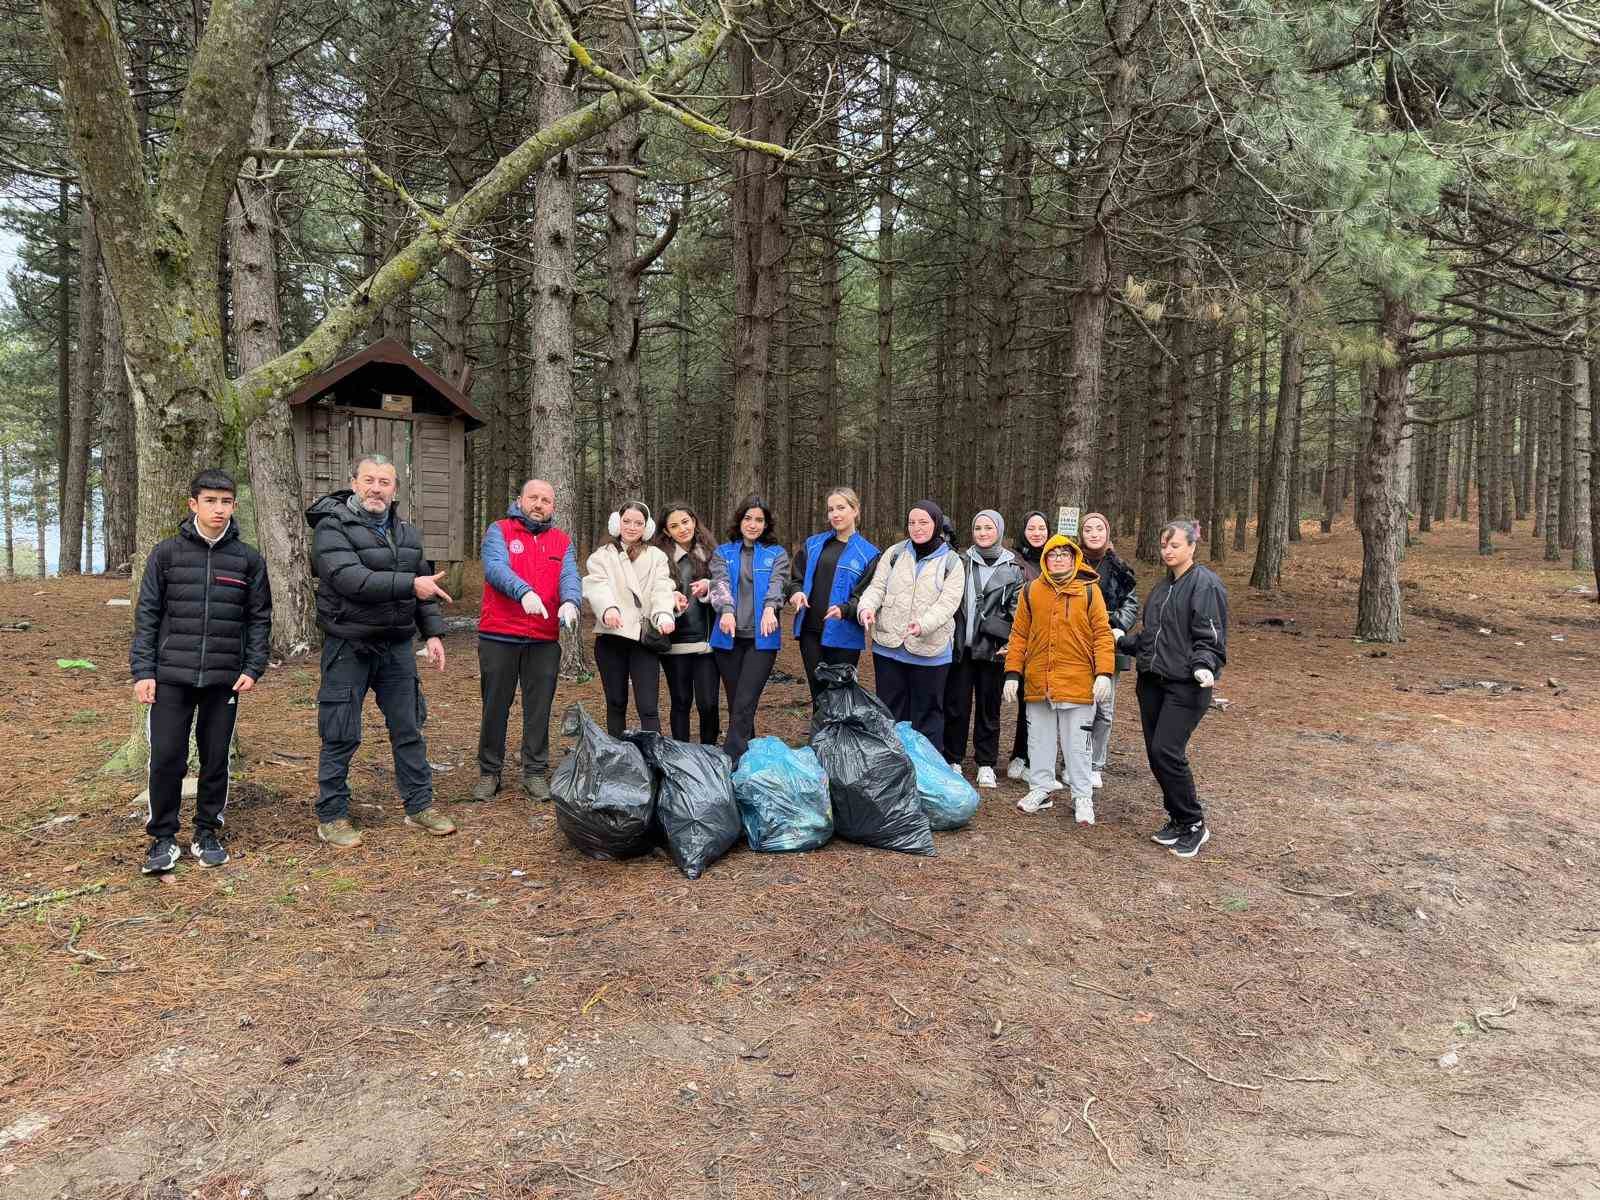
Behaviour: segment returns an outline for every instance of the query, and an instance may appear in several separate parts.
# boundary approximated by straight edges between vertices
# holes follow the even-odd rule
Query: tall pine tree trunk
[[[3,526],[4,548],[3,578],[8,581],[15,579],[15,544],[12,460],[10,449],[4,442],[0,442],[0,522]]]
[[[881,447],[885,441],[879,434],[880,422],[890,420],[896,410],[894,355],[895,293],[896,281],[895,238],[898,209],[896,193],[896,79],[893,54],[886,52],[880,66],[879,95],[881,130],[881,155],[878,178],[877,285],[877,370],[873,409],[869,410],[866,427],[875,446]],[[865,502],[871,504],[875,518],[880,519],[894,507],[893,481],[881,454]]]
[[[280,398],[269,403],[263,417],[247,426],[246,442],[260,548],[268,566],[273,592],[272,655],[279,658],[300,654],[319,644],[307,527],[302,515],[302,482],[294,444],[289,406]],[[256,160],[247,160],[229,206],[230,256],[237,361],[243,373],[275,358],[281,351],[282,332],[273,233],[273,195],[270,181],[254,178],[264,167]],[[269,85],[263,86],[252,121],[252,141],[258,145],[270,145]]]
[[[1231,403],[1237,339],[1232,326],[1223,328],[1218,377],[1215,384],[1214,425],[1212,440],[1212,465],[1209,475],[1206,536],[1210,541],[1210,560],[1219,563],[1225,561],[1227,552],[1227,501],[1228,449],[1231,424]]]
[[[1296,253],[1296,267],[1290,283],[1280,340],[1280,376],[1270,460],[1264,482],[1265,498],[1250,586],[1263,590],[1275,590],[1279,584],[1290,522],[1297,519],[1293,506],[1291,475],[1296,418],[1302,381],[1304,334],[1302,322],[1305,305],[1305,257],[1309,236],[1309,227],[1296,221],[1290,233]]]
[[[99,244],[91,203],[84,197],[80,204],[80,228],[77,297],[76,362],[72,372],[69,407],[69,427],[61,432],[67,446],[59,526],[60,547],[59,570],[61,576],[81,573],[89,453],[101,348],[101,268]]]
[[[1411,365],[1407,351],[1415,315],[1404,301],[1387,297],[1383,300],[1380,329],[1387,355],[1377,369],[1372,420],[1360,467],[1360,524],[1363,546],[1363,564],[1359,590],[1356,636],[1368,641],[1397,642],[1403,636],[1403,614],[1398,562],[1404,538],[1404,497],[1397,486],[1402,478],[1403,431],[1406,415]]]
[[[1593,445],[1590,435],[1590,408],[1594,401],[1589,373],[1589,365],[1581,353],[1565,354],[1571,375],[1574,413],[1573,496],[1572,502],[1574,529],[1572,568],[1576,571],[1588,571],[1594,564],[1592,541],[1593,534],[1590,508],[1592,499],[1591,460]]]
[[[613,124],[606,134],[607,196],[606,280],[608,365],[605,370],[607,404],[611,421],[611,460],[608,481],[611,503],[644,495],[644,419],[640,390],[640,276],[644,266],[636,267],[638,219],[640,123],[635,114]],[[631,77],[636,71],[637,49],[630,0],[615,0],[623,12],[610,22],[608,39],[620,73]]]
[[[127,371],[122,350],[121,322],[114,297],[103,288],[101,311],[102,343],[99,407],[102,436],[102,478],[105,518],[105,560],[107,572],[129,571],[136,546],[137,465],[133,414]]]
[[[1337,390],[1338,371],[1336,362],[1330,364],[1326,400],[1328,408],[1323,490],[1324,512],[1320,527],[1322,533],[1327,534],[1332,531],[1333,525],[1342,508],[1342,492],[1338,477],[1340,460],[1338,454]]]

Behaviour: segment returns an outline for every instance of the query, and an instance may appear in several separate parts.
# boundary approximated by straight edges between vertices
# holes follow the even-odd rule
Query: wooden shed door
[[[425,554],[436,563],[458,561],[464,556],[458,518],[462,505],[462,467],[458,448],[462,437],[452,429],[452,421],[445,417],[376,415],[371,409],[335,408],[330,415],[329,443],[338,448],[346,463],[359,453],[380,453],[396,464],[398,483],[397,497],[403,517],[417,526],[422,534]]]

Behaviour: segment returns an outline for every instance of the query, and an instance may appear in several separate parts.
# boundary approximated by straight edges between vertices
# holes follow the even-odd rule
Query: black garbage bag
[[[741,835],[741,824],[732,784],[733,763],[721,748],[677,741],[652,731],[627,733],[626,739],[637,746],[657,776],[656,820],[673,861],[688,879],[698,879],[708,865],[727,853]]]
[[[598,859],[621,859],[645,854],[654,847],[653,819],[655,803],[655,776],[637,746],[611,737],[575,703],[563,717],[563,732],[578,737],[550,781],[559,826],[575,849]]]
[[[836,833],[845,839],[877,847],[917,854],[934,853],[929,822],[920,802],[914,765],[894,729],[894,718],[882,701],[858,685],[855,668],[847,664],[825,664],[816,671],[821,688],[813,719],[812,746],[828,778]]]

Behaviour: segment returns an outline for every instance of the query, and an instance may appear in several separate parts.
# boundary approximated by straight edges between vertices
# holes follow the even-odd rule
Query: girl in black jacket
[[[708,639],[716,616],[709,600],[710,566],[717,547],[690,505],[680,500],[667,504],[662,527],[655,540],[670,562],[676,614],[670,649],[661,659],[670,696],[670,727],[673,740],[689,741],[691,704],[698,713],[701,744],[714,745],[720,741],[719,674]]]
[[[1135,573],[1116,553],[1110,538],[1109,522],[1103,514],[1091,513],[1084,517],[1081,527],[1081,542],[1084,561],[1098,573],[1098,584],[1105,602],[1114,638],[1120,638],[1133,628],[1139,613]],[[1092,752],[1091,784],[1094,789],[1102,788],[1115,706],[1115,675],[1111,695],[1103,704],[1097,705],[1091,734]],[[1126,656],[1119,653],[1115,658],[1118,672],[1130,664]]]
[[[1119,640],[1119,650],[1136,658],[1138,697],[1148,760],[1161,789],[1169,821],[1152,838],[1181,858],[1192,858],[1210,837],[1186,754],[1187,741],[1210,705],[1213,685],[1226,660],[1227,599],[1224,585],[1210,569],[1194,561],[1199,528],[1192,518],[1180,517],[1167,522],[1161,533],[1161,554],[1168,571],[1146,600],[1142,629]]]

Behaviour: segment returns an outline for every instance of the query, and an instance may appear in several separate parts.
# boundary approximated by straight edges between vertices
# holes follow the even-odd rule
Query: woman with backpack
[[[726,542],[716,548],[711,565],[710,599],[719,616],[710,639],[730,709],[729,726],[724,748],[736,767],[749,741],[755,737],[755,719],[758,702],[776,661],[781,635],[777,613],[783,605],[790,556],[776,541],[775,524],[769,504],[758,496],[747,497],[734,512]]]
[[[862,506],[856,492],[847,486],[832,489],[825,498],[829,529],[810,535],[794,558],[789,574],[788,591],[796,613],[793,632],[798,642],[814,706],[818,695],[817,667],[823,663],[857,666],[865,641],[851,597],[858,583],[877,559],[878,549],[857,531]]]
[[[945,515],[935,502],[923,499],[908,511],[907,537],[882,553],[858,605],[858,621],[872,637],[876,691],[898,721],[908,721],[936,747],[944,745],[944,694],[952,656],[956,613],[964,596],[965,570],[943,533]]]
[[[662,531],[657,535],[656,544],[669,558],[674,588],[675,626],[670,638],[671,646],[662,658],[670,700],[670,726],[674,740],[690,741],[692,709],[698,711],[700,743],[713,746],[720,740],[719,675],[709,641],[716,614],[710,602],[711,566],[717,547],[689,503],[674,500],[665,507]]]
[[[1097,584],[1105,601],[1114,638],[1119,639],[1136,625],[1139,611],[1135,572],[1116,553],[1110,538],[1109,521],[1102,513],[1089,513],[1081,523],[1081,545],[1084,562],[1098,574]],[[1104,702],[1096,705],[1092,736],[1091,782],[1094,789],[1102,789],[1115,706],[1115,674],[1110,694]],[[1117,673],[1131,665],[1131,660],[1120,652],[1114,657]]]
[[[649,542],[656,530],[648,508],[642,501],[627,501],[608,517],[610,539],[589,555],[582,593],[596,616],[595,662],[605,695],[607,732],[615,738],[624,731],[630,683],[641,729],[659,732],[660,656],[675,628],[672,577],[665,553]]]
[[[981,510],[972,522],[972,545],[963,556],[966,576],[963,602],[956,625],[956,637],[945,695],[945,734],[943,748],[945,759],[959,771],[965,756],[970,718],[978,787],[996,788],[995,768],[998,760],[1001,698],[1004,679],[1004,649],[1009,640],[1016,607],[1025,581],[1022,567],[1014,554],[1003,546],[1005,521],[996,510]]]
[[[1025,588],[1015,616],[1006,662],[1005,703],[1015,703],[1020,695],[1028,709],[1030,747],[1029,790],[1017,806],[1030,814],[1052,806],[1051,793],[1061,786],[1052,776],[1056,749],[1059,745],[1078,823],[1094,823],[1089,735],[1096,705],[1109,695],[1114,665],[1114,640],[1095,572],[1084,564],[1077,545],[1063,535],[1054,535],[1047,541],[1042,558],[1043,574]]]
[[[1039,577],[1042,569],[1041,558],[1043,548],[1050,535],[1048,519],[1042,511],[1034,510],[1023,517],[1021,541],[1016,553],[1027,584]],[[1012,753],[1007,772],[1008,778],[1021,781],[1026,775],[1028,768],[1028,732],[1026,706],[1018,706]],[[1055,770],[1052,763],[1052,778]]]
[[[1151,839],[1180,858],[1193,858],[1210,837],[1186,752],[1188,740],[1211,704],[1212,688],[1226,661],[1227,595],[1221,580],[1207,567],[1194,561],[1200,526],[1190,517],[1171,519],[1161,530],[1160,552],[1167,571],[1146,600],[1141,630],[1120,639],[1120,649],[1137,661],[1137,691],[1148,762],[1161,788],[1168,821]]]

